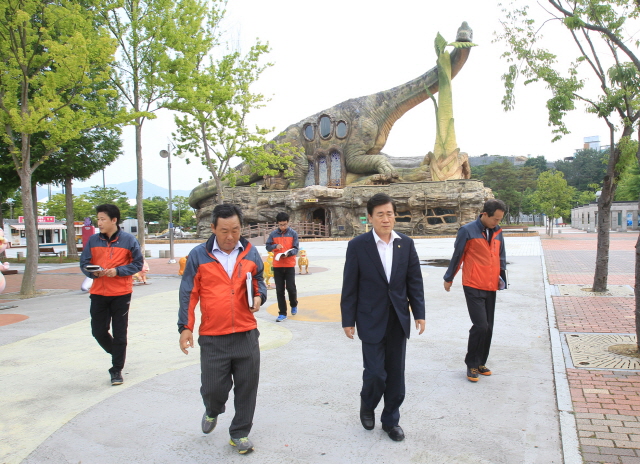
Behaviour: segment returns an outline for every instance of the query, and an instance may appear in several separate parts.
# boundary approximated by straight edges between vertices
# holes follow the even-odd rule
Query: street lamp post
[[[13,205],[15,201],[13,198],[8,198],[6,201],[7,205],[8,203],[10,207],[10,218],[13,219]]]
[[[169,211],[169,229],[170,251],[170,258],[168,263],[172,264],[176,262],[174,255],[174,232],[172,218],[172,201],[171,178],[171,163],[170,148],[170,144],[168,144],[167,150],[161,150],[159,154],[163,158],[167,158],[168,164],[168,181],[169,199],[168,203]]]

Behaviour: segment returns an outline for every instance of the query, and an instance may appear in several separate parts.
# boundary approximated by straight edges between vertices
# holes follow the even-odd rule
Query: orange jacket
[[[483,234],[484,226],[479,217],[477,220],[467,224],[459,229],[454,247],[454,253],[447,271],[444,276],[444,281],[451,283],[462,265],[462,285],[486,291],[497,291],[499,285],[500,269],[506,269],[506,257],[502,229],[498,226],[494,228],[490,244]]]
[[[278,227],[270,233],[265,245],[268,252],[273,252],[274,254],[273,267],[296,267],[296,257],[299,247],[298,235],[290,226],[282,233]],[[274,259],[278,253],[290,250],[289,255],[291,256],[283,257],[279,260]],[[278,244],[283,245],[282,249],[277,250],[276,247]]]
[[[239,239],[243,249],[239,251],[234,269],[231,277],[212,253],[215,235],[212,235],[206,243],[198,245],[189,254],[179,290],[179,299],[180,303],[178,325],[180,333],[184,329],[194,330],[195,320],[195,308],[199,301],[201,316],[199,334],[216,336],[239,332],[245,332],[257,328],[257,322],[249,308],[246,281],[247,272],[251,272],[254,295],[260,295],[262,304],[266,299],[266,288],[263,278],[263,262],[257,250],[243,238]]]
[[[80,266],[83,273],[88,277],[94,279],[90,290],[91,294],[106,296],[118,296],[132,293],[133,285],[132,275],[142,270],[144,261],[137,238],[119,228],[113,236],[109,237],[101,233],[95,234],[90,237],[81,255]],[[88,264],[96,264],[105,269],[115,268],[117,273],[116,277],[97,277],[83,268]]]

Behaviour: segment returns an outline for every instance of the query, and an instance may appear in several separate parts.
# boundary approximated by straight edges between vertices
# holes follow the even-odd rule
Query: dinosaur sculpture
[[[339,187],[365,181],[369,183],[387,183],[404,180],[401,174],[406,174],[409,180],[426,180],[427,166],[422,166],[415,171],[399,172],[381,151],[395,122],[408,111],[438,91],[438,68],[434,67],[419,77],[399,86],[374,94],[348,100],[304,119],[290,126],[273,141],[280,142],[289,142],[293,147],[303,147],[305,153],[294,157],[294,174],[284,182],[272,182],[280,188],[293,188],[315,185]],[[189,204],[196,209],[199,202],[216,194],[215,182],[209,180],[195,188],[190,194]],[[451,78],[455,77],[465,63],[470,53],[470,48],[456,48],[451,54]],[[472,42],[472,30],[464,21],[457,32],[456,42]],[[248,185],[263,179],[252,173],[250,166],[241,165],[236,167],[249,177]],[[361,176],[373,176],[365,180]],[[238,181],[237,185],[246,184]]]
[[[470,178],[470,169],[467,153],[461,153],[457,145],[454,126],[451,79],[451,58],[446,46],[452,46],[456,49],[476,46],[471,42],[457,42],[449,43],[438,33],[434,43],[437,57],[437,65],[439,80],[439,86],[438,101],[431,95],[436,111],[436,139],[434,151],[427,154],[424,164],[429,164],[432,180],[437,181],[442,181],[453,179]]]

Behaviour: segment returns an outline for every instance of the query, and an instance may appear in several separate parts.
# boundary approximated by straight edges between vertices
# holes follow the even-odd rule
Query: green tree
[[[60,218],[66,217],[68,222],[69,221],[67,213],[67,201],[66,194],[58,193],[60,194],[55,194],[44,204],[43,208],[46,215],[51,215]],[[73,225],[73,221],[81,221],[86,217],[95,216],[95,205],[91,204],[84,196],[79,195],[77,196],[73,196],[73,209],[74,215],[71,222]],[[68,241],[72,239],[69,236]]]
[[[503,31],[496,39],[506,42],[510,50],[502,55],[510,65],[503,78],[505,86],[504,108],[508,110],[513,108],[516,83],[519,76],[525,77],[525,84],[544,83],[553,95],[547,102],[550,125],[554,127],[555,141],[569,132],[563,117],[580,102],[586,106],[588,112],[593,113],[608,125],[611,150],[598,204],[598,241],[593,291],[606,291],[609,255],[610,209],[619,176],[629,159],[628,143],[640,117],[638,93],[640,86],[640,60],[627,45],[626,31],[638,26],[627,22],[638,19],[638,7],[636,2],[617,0],[576,0],[569,5],[561,0],[549,0],[543,10],[549,17],[541,26],[530,13],[529,7],[521,2],[511,2],[509,8],[504,9]],[[572,62],[563,63],[569,68],[565,74],[557,70],[558,58],[555,53],[540,46],[542,27],[558,27],[575,45],[576,57]],[[598,86],[585,86],[585,72],[596,77]],[[637,331],[640,336],[640,303],[638,303]],[[616,124],[621,124],[620,136],[616,139]],[[564,42],[553,46],[567,50]]]
[[[481,179],[486,186],[491,188],[496,198],[503,200],[507,206],[508,210],[505,214],[508,223],[510,223],[512,217],[520,218],[519,216],[524,198],[523,194],[527,188],[535,188],[537,180],[535,168],[531,167],[515,167],[511,161],[506,159],[501,162],[495,162],[485,166],[484,173]]]
[[[90,204],[92,208],[94,208],[99,205],[108,203],[116,205],[121,210],[121,217],[123,217],[123,213],[129,211],[129,205],[126,193],[117,189],[109,187],[92,186],[91,190],[81,195],[82,198]]]
[[[589,184],[602,184],[604,178],[606,173],[608,158],[608,151],[602,151],[591,149],[587,149],[576,152],[572,161],[556,161],[555,168],[563,173],[568,184],[581,191],[585,191],[589,189]]]
[[[82,130],[99,126],[116,126],[128,120],[131,116],[120,112],[116,119],[107,111],[112,92],[106,89],[91,99],[85,98],[86,90],[108,80],[116,44],[95,21],[95,10],[108,11],[110,6],[97,0],[82,5],[71,1],[54,2],[37,0],[17,0],[0,3],[0,122],[2,142],[8,146],[13,164],[20,177],[27,239],[27,259],[20,293],[29,297],[35,294],[35,280],[39,255],[35,211],[32,194],[32,178],[34,171],[65,143],[78,137]],[[32,136],[39,133],[47,135],[42,141],[44,150],[36,156],[31,152]]]
[[[537,210],[546,215],[548,219],[548,233],[552,238],[553,234],[553,221],[558,218],[563,217],[569,217],[572,204],[572,200],[575,194],[575,189],[568,186],[563,174],[558,171],[546,171],[540,174],[537,184],[537,189],[532,198]]]
[[[591,190],[581,191],[576,190],[574,201],[576,206],[589,204],[596,201],[596,191],[599,190],[599,186],[596,184],[590,184]]]
[[[40,184],[51,183],[64,186],[66,201],[66,213],[59,217],[67,217],[67,254],[71,257],[77,257],[75,228],[73,222],[78,217],[74,212],[73,179],[86,180],[94,174],[113,162],[121,153],[120,128],[99,127],[83,131],[79,137],[62,145],[58,151],[50,156],[34,175],[34,179]],[[115,116],[118,109],[115,99],[110,106]],[[39,145],[31,149],[37,150]]]
[[[640,199],[640,165],[636,162],[627,167],[627,168],[623,173],[617,190],[615,199],[618,201],[636,201]]]
[[[142,144],[142,133],[143,125],[147,118],[155,118],[153,112],[163,107],[163,102],[168,96],[168,91],[163,78],[174,75],[175,68],[171,56],[175,54],[172,45],[191,47],[207,38],[203,37],[202,26],[206,19],[206,8],[196,0],[130,0],[123,3],[120,9],[103,10],[102,19],[117,41],[119,48],[117,67],[118,72],[113,75],[114,83],[129,106],[139,115],[135,121],[136,169],[137,178],[136,209],[135,216],[138,220],[138,230],[145,230],[143,179]],[[138,239],[143,250],[145,246],[145,234],[138,234]]]
[[[523,167],[532,167],[536,169],[537,175],[543,172],[548,170],[548,166],[547,161],[545,157],[541,155],[533,158],[528,158],[525,163]]]
[[[266,136],[270,131],[259,127],[251,129],[246,120],[250,112],[263,106],[266,100],[262,94],[251,93],[250,87],[270,64],[260,65],[262,55],[268,53],[268,46],[257,42],[244,57],[238,52],[228,54],[216,62],[209,59],[208,52],[192,58],[196,64],[194,68],[185,67],[182,72],[191,76],[174,87],[176,97],[166,106],[183,114],[175,118],[177,129],[178,154],[191,154],[200,159],[209,171],[216,184],[219,204],[223,202],[222,191],[223,181],[227,181],[231,187],[249,171],[261,175],[275,175],[282,171],[289,175],[293,156],[281,153],[289,148],[282,144],[267,141]],[[243,170],[232,169],[232,162],[243,163]]]
[[[534,195],[535,195],[535,189],[531,188],[527,188],[523,193],[523,196],[521,206],[521,210],[522,214],[529,215],[533,215],[533,226],[536,226],[535,218],[540,212],[536,203]]]
[[[174,222],[178,225],[184,228],[188,228],[192,227],[196,225],[196,221],[193,217],[195,213],[194,209],[190,207],[188,197],[181,196],[177,196],[172,199],[174,210]]]
[[[480,165],[478,166],[472,166],[471,169],[471,179],[477,179],[481,180],[484,176],[486,168],[487,165]]]
[[[7,146],[0,141],[0,229],[4,229],[4,217],[11,217],[11,211],[15,209],[16,201],[15,197],[19,196],[18,189],[20,185],[20,179],[16,171],[9,153]],[[5,252],[1,252],[0,258],[5,257]],[[13,208],[10,202],[13,202]],[[10,240],[12,238],[6,237]]]
[[[145,213],[145,219],[149,222],[155,222],[155,221],[168,224],[168,199],[158,196],[147,198],[148,199],[143,200],[143,205]]]

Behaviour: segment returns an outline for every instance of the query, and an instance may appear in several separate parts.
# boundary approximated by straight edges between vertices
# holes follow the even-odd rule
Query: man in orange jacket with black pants
[[[205,409],[201,424],[203,434],[208,434],[214,430],[220,414],[224,413],[230,389],[234,386],[234,398],[235,414],[229,428],[230,443],[241,455],[253,451],[254,447],[248,436],[251,429],[255,410],[260,368],[259,332],[254,314],[266,300],[266,286],[263,279],[263,263],[259,253],[247,240],[241,237],[242,213],[236,205],[224,204],[215,206],[212,214],[211,235],[207,242],[196,247],[189,253],[179,291],[179,315],[178,322],[180,348],[187,355],[189,348],[194,346],[193,333],[195,322],[195,306],[200,303],[201,318],[198,341],[201,351],[201,393]]]
[[[449,292],[455,276],[462,265],[462,282],[472,326],[469,332],[468,348],[465,360],[468,381],[477,382],[480,374],[486,376],[491,375],[491,371],[486,365],[491,343],[497,290],[501,288],[501,271],[506,269],[506,257],[503,234],[499,224],[506,211],[506,205],[502,200],[491,199],[486,202],[478,219],[461,227],[458,232],[454,247],[454,253],[444,279],[444,289]]]
[[[91,236],[81,255],[80,266],[83,273],[93,280],[90,290],[91,305],[90,307],[92,334],[104,350],[112,355],[112,366],[109,370],[112,385],[119,385],[123,383],[122,371],[126,356],[128,317],[133,285],[133,275],[142,270],[144,260],[137,239],[119,228],[120,212],[117,206],[110,204],[96,206],[99,233]],[[89,264],[100,266],[101,270],[93,272],[86,269]],[[113,329],[113,335],[109,334],[110,325]]]
[[[284,212],[279,212],[276,217],[278,227],[270,233],[265,245],[268,252],[274,252],[273,268],[279,312],[276,322],[281,322],[287,319],[287,309],[285,293],[285,288],[289,296],[289,300],[291,308],[291,315],[296,315],[298,310],[297,291],[295,281],[295,275],[296,257],[299,247],[298,235],[289,225],[289,215]],[[279,257],[280,252],[285,254]]]

